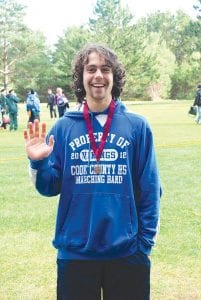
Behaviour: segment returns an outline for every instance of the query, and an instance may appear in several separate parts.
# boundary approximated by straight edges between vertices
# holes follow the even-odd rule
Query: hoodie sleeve
[[[154,148],[152,132],[149,126],[146,122],[143,122],[140,134],[137,139],[137,145],[136,154],[134,162],[135,166],[134,170],[135,194],[135,199],[137,208],[138,216],[139,227],[138,232],[138,246],[141,251],[149,255],[152,247],[155,243],[156,236],[159,226],[159,212],[160,198],[162,193],[160,184],[159,175]]]
[[[45,196],[55,196],[59,194],[61,189],[62,175],[61,168],[60,157],[56,142],[55,143],[53,151],[49,157],[42,160],[34,161],[35,160],[30,160],[30,167],[29,171],[32,181],[36,188],[39,193]],[[47,137],[47,141],[51,134],[55,135],[54,132],[50,132]]]

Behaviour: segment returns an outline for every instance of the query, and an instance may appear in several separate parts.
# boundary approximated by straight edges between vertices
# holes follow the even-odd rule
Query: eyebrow
[[[90,66],[91,67],[97,67],[97,65],[93,64],[85,64],[86,67]],[[106,67],[113,68],[108,64],[105,64],[101,65],[101,67]]]

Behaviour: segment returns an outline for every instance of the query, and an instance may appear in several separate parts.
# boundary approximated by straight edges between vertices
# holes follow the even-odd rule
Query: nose
[[[96,78],[102,78],[103,76],[101,69],[97,69],[95,75]]]

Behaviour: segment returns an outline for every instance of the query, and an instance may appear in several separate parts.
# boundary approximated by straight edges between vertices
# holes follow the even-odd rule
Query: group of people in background
[[[57,118],[57,109],[58,111],[59,118],[63,116],[66,111],[69,107],[69,101],[65,94],[63,92],[62,88],[58,87],[56,90],[56,94],[55,95],[50,87],[48,90],[47,103],[47,107],[49,107],[50,113],[50,117],[53,118]]]
[[[48,88],[47,95],[47,108],[49,108],[51,118],[57,118],[57,112],[59,117],[59,118],[63,116],[66,111],[69,107],[69,103],[68,99],[64,93],[63,92],[62,88],[58,87],[56,90],[56,94],[54,94],[51,88]],[[40,101],[38,96],[36,92],[35,92],[32,88],[28,94],[26,104],[26,108],[29,115],[29,119],[28,122],[32,122],[32,124],[36,118],[40,121]]]
[[[8,125],[10,125],[9,129],[14,131],[18,129],[18,104],[20,100],[16,95],[13,89],[8,91],[8,94],[4,88],[0,90],[0,110],[1,114],[0,127],[6,129]],[[52,118],[57,118],[57,114],[61,118],[69,107],[69,101],[62,89],[63,88],[57,87],[55,95],[50,87],[47,92],[47,108],[49,108],[50,116]],[[41,110],[39,97],[37,93],[34,89],[30,89],[27,94],[25,101],[25,108],[27,112],[28,116],[28,122],[34,123],[34,120],[37,119],[40,121],[40,112]]]
[[[1,112],[0,128],[6,129],[9,124],[10,131],[16,131],[18,128],[18,104],[20,100],[16,95],[15,91],[12,88],[7,94],[6,89],[0,89],[0,114]],[[67,97],[59,86],[56,90],[56,93],[53,93],[52,89],[48,87],[47,94],[47,108],[49,108],[50,118],[57,118],[57,116],[62,117],[69,107],[69,101]],[[31,89],[27,92],[27,96],[25,102],[26,109],[28,116],[28,122],[34,123],[34,120],[37,119],[40,121],[40,100],[37,92]],[[201,84],[197,85],[197,89],[194,102],[192,107],[195,112],[196,118],[195,120],[197,124],[201,124]]]

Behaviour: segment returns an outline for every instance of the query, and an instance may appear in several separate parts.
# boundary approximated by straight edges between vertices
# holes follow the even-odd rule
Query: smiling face
[[[88,105],[93,102],[98,104],[99,103],[104,103],[108,105],[110,102],[112,97],[111,90],[112,92],[113,82],[113,75],[112,68],[106,63],[105,59],[96,52],[93,52],[89,54],[87,63],[84,65],[83,78],[83,83],[86,93],[86,97]]]

